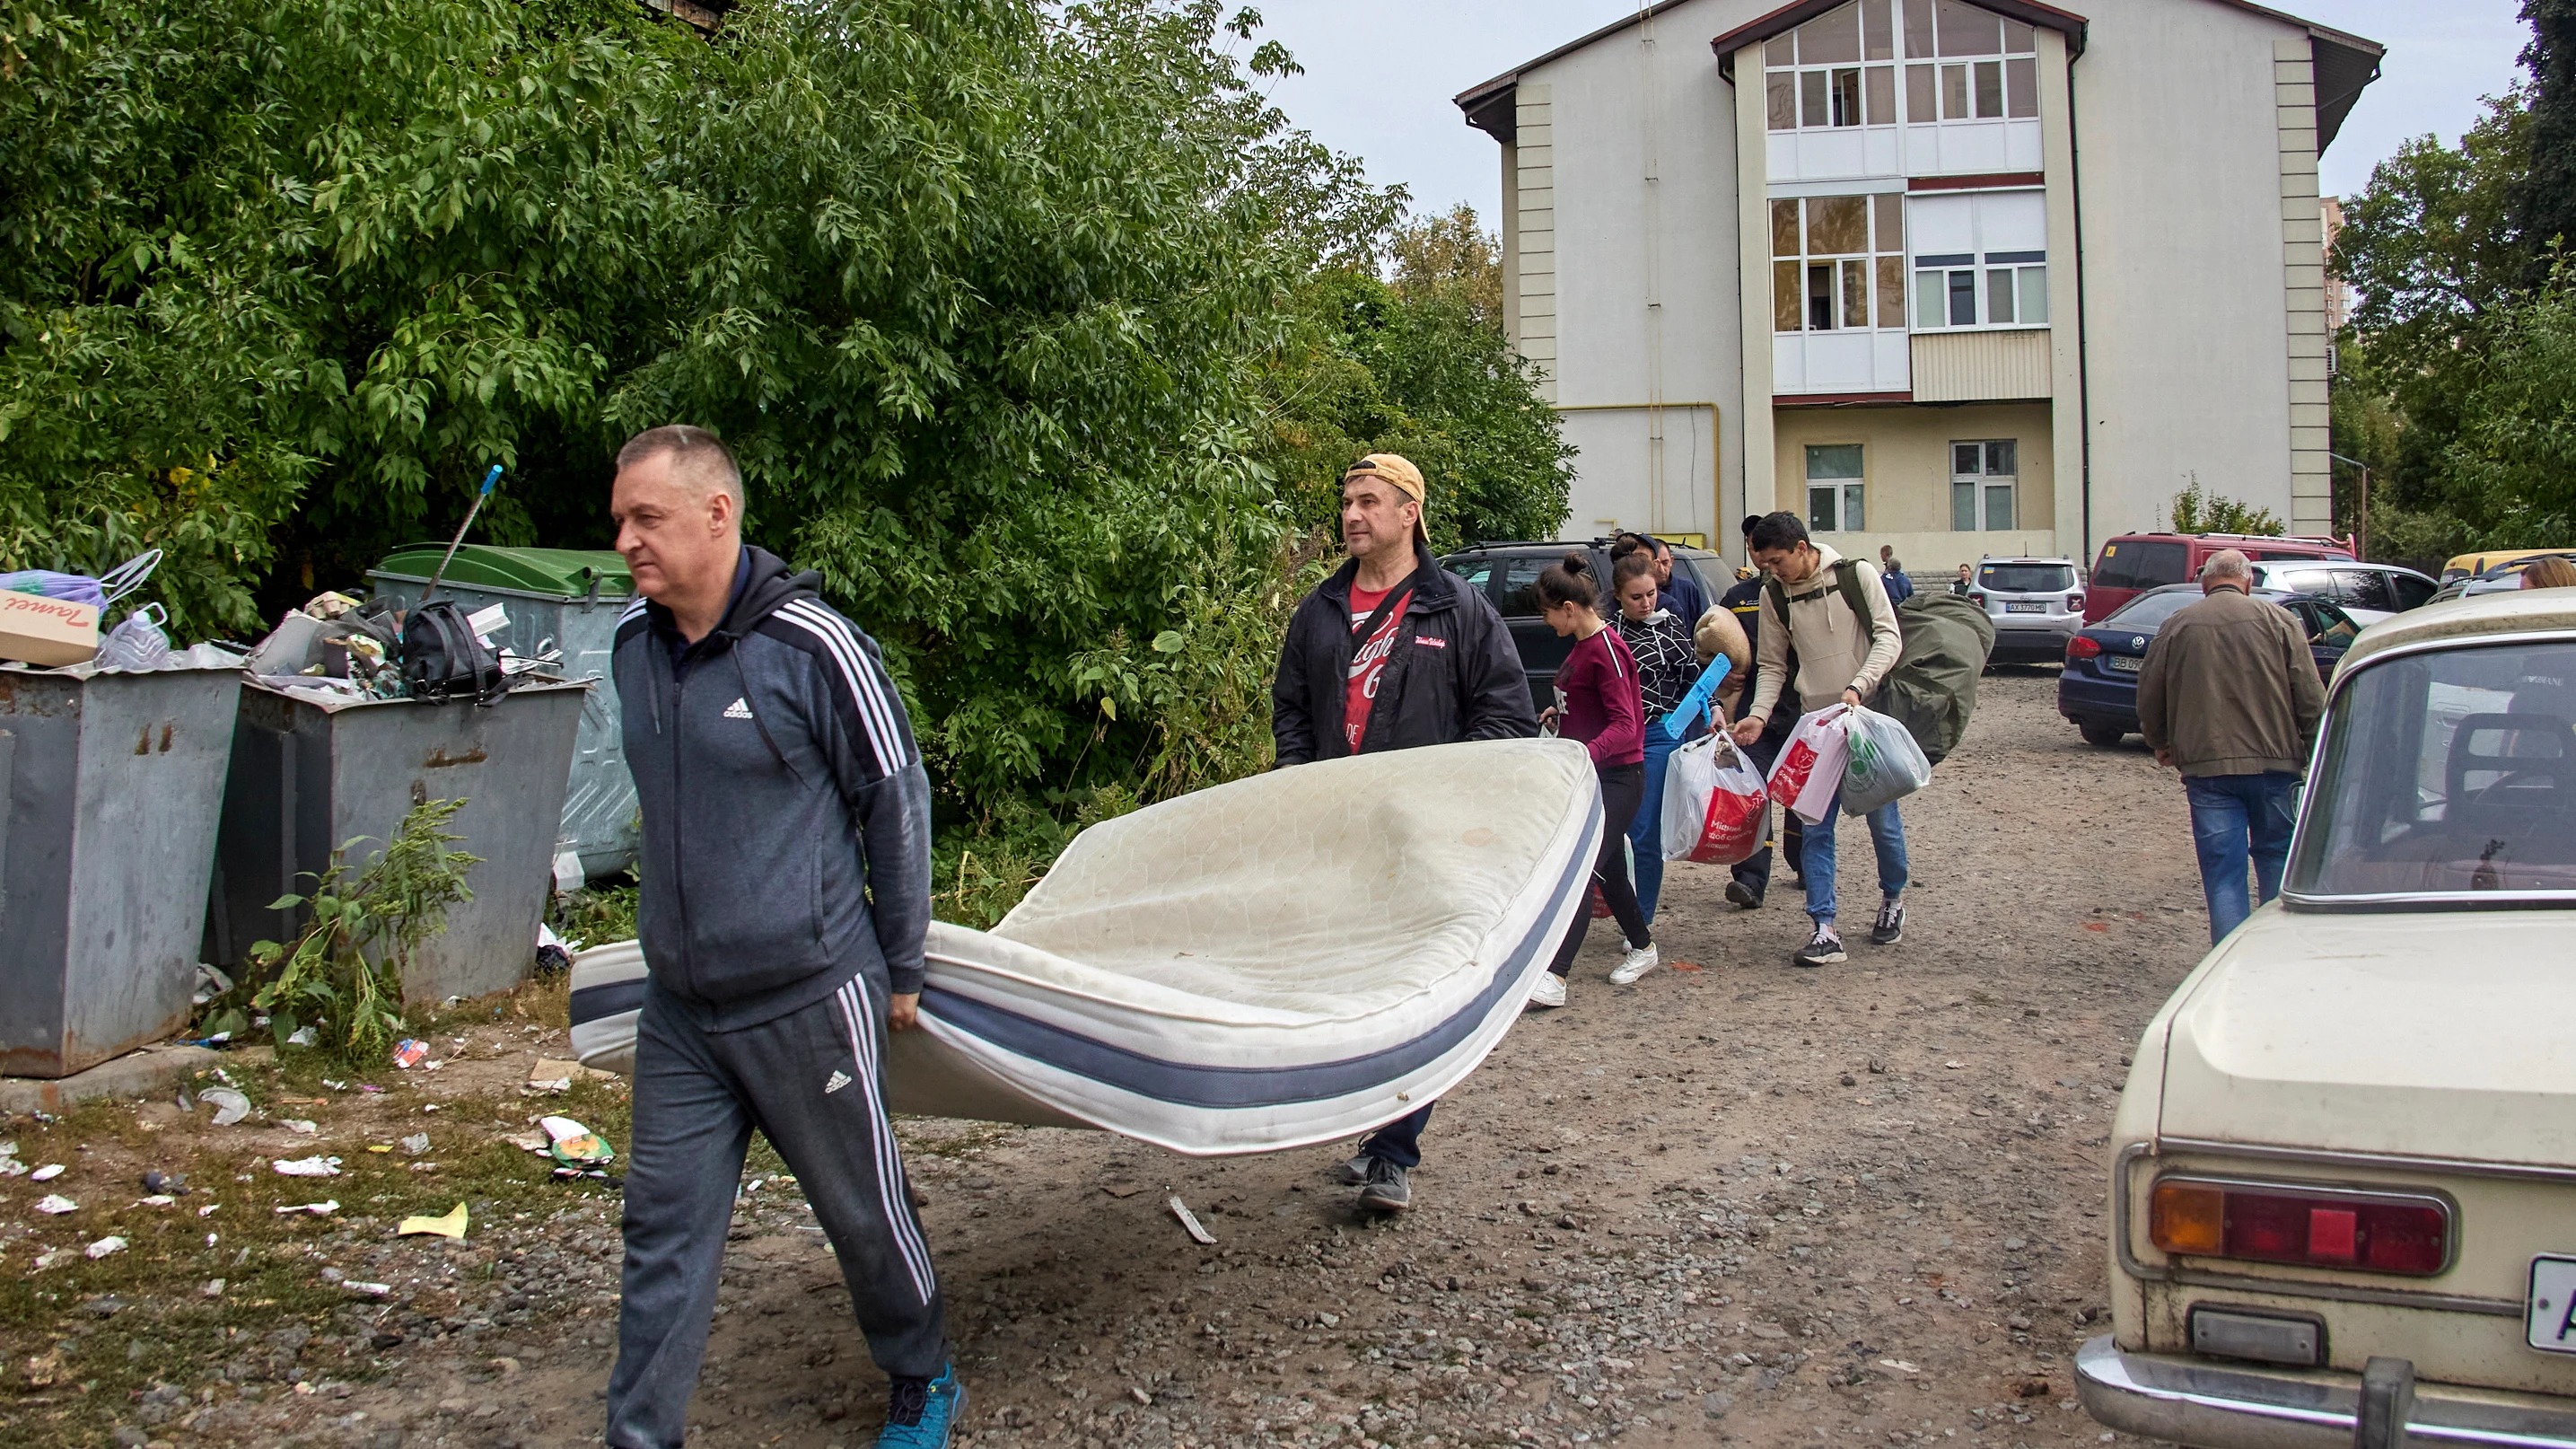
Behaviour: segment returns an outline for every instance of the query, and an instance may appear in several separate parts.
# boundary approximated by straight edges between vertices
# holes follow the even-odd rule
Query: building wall
[[[1568,437],[1579,450],[1566,535],[1579,538],[1623,527],[1702,536],[1733,551],[1741,505],[1744,447],[1735,203],[1735,95],[1718,73],[1707,39],[1760,13],[1753,0],[1693,0],[1522,75],[1519,90],[1518,277],[1524,352],[1551,367]],[[1545,203],[1538,201],[1533,150],[1545,154]],[[1544,275],[1546,322],[1537,313]]]
[[[2208,489],[2292,518],[2290,268],[2285,212],[2294,205],[2316,227],[2312,107],[2305,158],[2287,152],[2274,42],[2308,43],[2303,29],[2231,6],[2182,0],[2091,0],[2087,49],[2072,65],[2075,161],[2079,173],[2091,491],[2088,555],[2104,536],[2155,526],[2173,496],[2194,479]]]
[[[1816,535],[1847,555],[1875,558],[1881,544],[1891,544],[1918,582],[1984,556],[2054,555],[2060,552],[2056,527],[2056,469],[2052,409],[2044,402],[1944,407],[1779,408],[1773,413],[1775,492],[1757,511],[1787,510],[1806,518],[1805,448],[1810,444],[1862,444],[1866,529]],[[2004,531],[1959,531],[1951,529],[1949,447],[1954,441],[2013,439],[2018,457],[2016,529]]]

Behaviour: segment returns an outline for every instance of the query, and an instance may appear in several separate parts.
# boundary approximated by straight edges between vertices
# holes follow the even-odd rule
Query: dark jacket
[[[1359,752],[1375,752],[1468,740],[1535,737],[1538,729],[1526,675],[1506,626],[1486,595],[1440,567],[1417,541],[1415,573],[1394,592],[1412,591],[1381,677]],[[1279,767],[1349,755],[1342,728],[1348,670],[1358,643],[1349,613],[1350,586],[1358,568],[1354,559],[1301,601],[1290,621],[1274,683],[1274,734]]]
[[[612,662],[623,714],[624,757],[637,786],[642,825],[639,933],[653,986],[702,1029],[720,1031],[758,1024],[821,1000],[864,971],[897,995],[920,990],[929,911],[929,786],[901,698],[881,665],[876,644],[819,600],[817,574],[788,572],[782,560],[755,547],[744,554],[747,577],[718,627],[674,658],[679,638],[668,611],[639,598],[621,617]]]

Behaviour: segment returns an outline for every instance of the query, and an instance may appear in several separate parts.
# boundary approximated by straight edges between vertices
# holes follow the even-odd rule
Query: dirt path
[[[1380,1223],[1356,1216],[1327,1149],[1221,1162],[1190,1162],[1102,1134],[907,1123],[925,1219],[949,1294],[974,1443],[1183,1444],[2069,1444],[2103,1436],[2073,1402],[2068,1360],[2102,1308],[2104,1137],[2130,1043],[2206,940],[2181,794],[2137,749],[2091,750],[2054,713],[2050,671],[1991,677],[1971,740],[1906,807],[1914,878],[1906,942],[1817,972],[1787,965],[1804,929],[1791,882],[1753,914],[1724,905],[1720,869],[1676,867],[1657,932],[1668,956],[1699,965],[1610,988],[1611,932],[1595,932],[1564,1011],[1525,1018],[1481,1072],[1441,1104],[1409,1216]],[[340,1373],[308,1372],[306,1389],[183,1385],[131,1442],[506,1446],[593,1443],[613,1335],[614,1201],[568,1196],[554,1215],[507,1216],[459,1246],[349,1234],[335,1263],[396,1284],[388,1299],[345,1314]],[[759,1179],[738,1217],[692,1438],[703,1445],[857,1446],[873,1437],[882,1393],[819,1235],[791,1185]],[[1865,921],[1872,873],[1859,827],[1842,831],[1846,914]],[[1192,1245],[1163,1203],[1177,1192],[1220,1242]]]

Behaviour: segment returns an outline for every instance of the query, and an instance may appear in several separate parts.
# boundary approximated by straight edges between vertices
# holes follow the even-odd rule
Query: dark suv
[[[1540,542],[1479,542],[1440,559],[1442,566],[1485,591],[1507,623],[1529,681],[1534,704],[1541,709],[1554,702],[1553,676],[1573,645],[1571,640],[1557,636],[1543,619],[1536,592],[1537,575],[1578,547],[1590,552],[1595,577],[1602,587],[1604,619],[1616,617],[1616,602],[1608,596],[1611,567],[1608,551],[1611,538],[1586,541]],[[1707,550],[1676,545],[1673,549],[1675,577],[1688,573],[1698,582],[1706,605],[1713,606],[1734,581],[1732,570],[1719,555]],[[1684,620],[1686,629],[1697,620]]]

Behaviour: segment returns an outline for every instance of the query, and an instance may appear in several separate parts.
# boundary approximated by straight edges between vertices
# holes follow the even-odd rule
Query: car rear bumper
[[[2079,623],[2072,618],[2043,621],[1991,616],[1995,625],[1996,637],[1990,658],[2042,659],[2053,660],[2063,658],[2066,645]]]
[[[2181,1356],[2122,1352],[2108,1335],[2085,1342],[2076,1358],[2077,1393],[2091,1416],[2108,1428],[2207,1449],[2352,1449],[2362,1377],[2349,1373],[2274,1369]],[[2576,1400],[2537,1395],[2481,1391],[2419,1380],[2414,1386],[2412,1409],[2406,1420],[2404,1442],[2541,1449],[2576,1446]]]
[[[2089,719],[2121,723],[2134,732],[2138,727],[2135,685],[2125,680],[2114,682],[2095,678],[2086,667],[2069,666],[2060,677],[2057,705],[2059,714],[2070,719]]]

